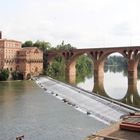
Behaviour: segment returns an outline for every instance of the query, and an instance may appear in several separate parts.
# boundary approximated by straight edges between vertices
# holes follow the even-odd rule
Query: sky
[[[18,40],[23,42],[27,40],[32,40],[33,42],[37,40],[43,40],[51,43],[53,47],[59,44],[63,41],[67,44],[68,43],[77,48],[92,48],[111,47],[115,47],[140,45],[140,0],[0,0],[0,29],[3,34],[3,38]]]

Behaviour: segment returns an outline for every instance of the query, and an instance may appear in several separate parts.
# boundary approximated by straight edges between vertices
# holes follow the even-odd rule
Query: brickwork
[[[46,55],[48,63],[51,65],[53,58],[57,57],[55,56],[60,56],[64,58],[66,67],[65,72],[67,73],[65,74],[67,82],[71,83],[72,84],[76,82],[76,68],[75,70],[76,65],[76,61],[78,57],[85,54],[91,58],[93,63],[94,79],[94,85],[93,92],[99,93],[103,95],[105,95],[104,82],[104,66],[106,58],[113,53],[119,53],[124,56],[124,57],[127,61],[128,67],[128,93],[136,93],[137,85],[137,71],[138,63],[140,59],[140,46],[127,46],[129,47],[125,47],[99,48],[80,49],[63,50],[55,51],[54,50],[52,51],[47,52],[43,55]]]

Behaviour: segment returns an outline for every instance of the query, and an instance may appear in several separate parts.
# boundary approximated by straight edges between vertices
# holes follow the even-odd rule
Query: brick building
[[[24,79],[27,79],[32,75],[36,76],[42,73],[43,69],[43,52],[37,48],[35,47],[29,47],[23,48],[21,47],[22,43],[18,41],[14,40],[12,40],[2,39],[2,35],[0,31],[0,69],[8,69],[10,72],[11,73],[15,71],[17,71],[23,74]]]

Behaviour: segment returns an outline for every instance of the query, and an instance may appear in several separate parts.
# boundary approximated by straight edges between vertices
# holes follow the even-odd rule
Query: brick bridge
[[[49,64],[51,64],[53,58],[58,56],[62,56],[64,58],[66,66],[66,71],[65,69],[67,81],[70,83],[74,83],[76,78],[76,69],[75,67],[77,58],[82,55],[85,54],[91,58],[93,62],[94,76],[94,85],[93,92],[96,92],[105,93],[104,88],[104,83],[103,85],[104,77],[104,67],[105,61],[108,56],[113,53],[119,53],[125,57],[123,58],[126,58],[128,65],[128,91],[129,93],[136,92],[137,90],[137,70],[138,62],[140,58],[140,46],[133,46],[129,47],[124,47],[106,48],[99,48],[81,49],[73,49],[68,51],[64,50],[58,51],[51,51],[46,53],[48,60]]]

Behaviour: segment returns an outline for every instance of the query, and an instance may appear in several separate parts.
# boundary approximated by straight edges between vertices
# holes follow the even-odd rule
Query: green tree
[[[23,73],[18,71],[14,71],[13,73],[12,71],[12,76],[13,80],[23,80]]]
[[[41,41],[37,40],[39,41],[37,41],[32,45],[38,48],[44,52],[51,49],[51,44],[49,42]]]
[[[42,41],[37,40],[39,41],[36,41],[33,45],[33,46],[38,48],[44,52],[47,52],[45,51],[50,50],[51,46],[52,45],[48,42]],[[44,69],[44,73],[46,73],[45,70],[46,72],[47,66],[47,59],[46,55],[43,55],[43,61],[44,61],[43,65]]]
[[[65,62],[63,58],[61,57],[58,57],[54,58],[54,59],[51,65],[48,66],[47,70],[46,74],[47,72],[47,75],[60,80],[63,81],[65,80]]]
[[[68,50],[77,49],[74,47],[70,44],[65,44],[63,40],[62,43],[59,45],[57,45],[56,50]]]
[[[46,74],[54,78],[58,78],[60,80],[64,81],[65,77],[65,62],[63,58],[61,57],[56,57],[56,59],[55,57],[51,66],[50,65],[46,65],[44,68],[48,70],[44,73],[48,73]],[[51,48],[50,51],[65,50],[69,51],[75,48],[70,44],[65,44],[63,40],[61,44],[56,46],[55,48]]]
[[[22,44],[22,47],[32,47],[33,46],[33,42],[30,40],[26,41]]]
[[[76,78],[77,76],[76,80],[78,80],[76,82],[78,83],[85,80],[85,77],[90,77],[92,75],[93,69],[92,71],[93,66],[92,65],[92,61],[88,56],[84,55],[80,56],[77,60],[76,65]]]
[[[0,80],[2,81],[6,81],[8,79],[9,75],[9,70],[7,69],[2,69],[0,72]]]

